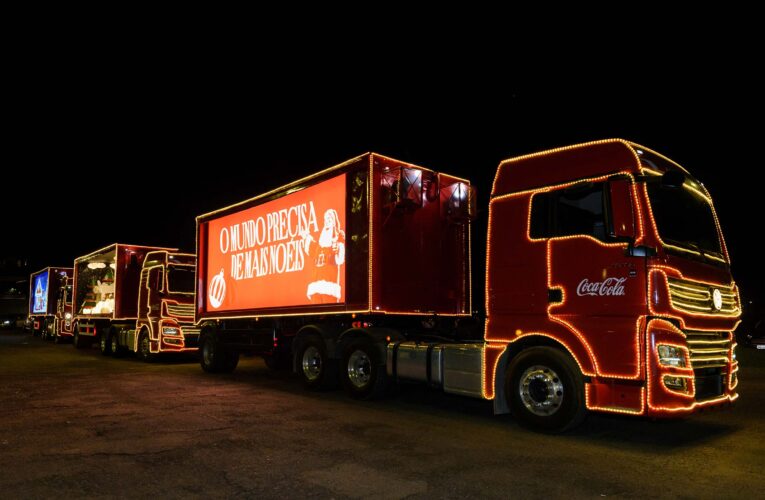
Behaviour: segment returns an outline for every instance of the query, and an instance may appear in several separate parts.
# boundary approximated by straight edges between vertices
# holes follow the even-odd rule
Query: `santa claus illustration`
[[[335,303],[340,302],[342,296],[341,279],[341,267],[345,261],[345,232],[341,229],[338,213],[333,209],[328,209],[324,214],[324,224],[317,243],[309,233],[304,236],[305,253],[313,259],[313,277],[307,288],[307,297],[313,303]]]

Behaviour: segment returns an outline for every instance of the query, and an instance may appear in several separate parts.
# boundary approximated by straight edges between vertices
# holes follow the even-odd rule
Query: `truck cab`
[[[58,296],[54,321],[54,342],[61,343],[72,338],[73,334],[72,322],[73,318],[72,301],[72,277],[66,277],[62,282],[58,292]]]
[[[737,288],[731,275],[727,250],[710,195],[703,185],[681,166],[654,151],[631,142],[615,139],[573,146],[508,160],[500,164],[494,183],[490,205],[487,265],[484,397],[495,399],[495,409],[516,413],[532,425],[555,427],[586,409],[649,416],[669,416],[689,413],[701,407],[729,404],[736,399],[737,371],[732,333],[738,323],[741,310]],[[553,358],[561,353],[567,362]],[[573,400],[577,409],[566,407]]]
[[[182,352],[197,349],[199,330],[194,325],[194,282],[196,259],[194,255],[165,251],[155,251],[147,254],[141,271],[138,301],[138,317],[135,330],[139,335],[131,335],[127,343],[132,351],[142,353],[142,357],[163,352]]]

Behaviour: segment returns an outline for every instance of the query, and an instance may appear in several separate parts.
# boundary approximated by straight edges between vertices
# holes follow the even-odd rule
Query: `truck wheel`
[[[208,373],[229,373],[233,371],[238,364],[239,358],[239,353],[226,350],[213,336],[207,335],[203,339],[199,349],[200,359],[200,364],[203,370]]]
[[[63,337],[57,333],[56,333],[54,337],[54,343],[57,344],[62,344],[64,341]]]
[[[138,350],[137,354],[139,359],[145,362],[151,362],[155,359],[155,355],[151,352],[150,345],[150,339],[147,331],[143,330],[139,336],[138,346]]]
[[[82,337],[79,333],[77,324],[75,327],[73,337],[73,346],[77,349],[83,349],[85,346],[85,342],[82,341],[84,340]]]
[[[387,375],[379,357],[378,349],[369,340],[359,339],[352,342],[344,352],[342,378],[347,392],[352,397],[358,399],[374,399],[379,397],[384,393],[387,383]]]
[[[52,340],[53,336],[52,334],[53,324],[54,323],[50,322],[46,319],[41,334],[43,340],[48,341]]]
[[[112,353],[111,344],[113,334],[112,333],[111,329],[107,329],[101,333],[99,345],[100,351],[103,356],[108,356]]]
[[[124,354],[124,349],[119,343],[119,336],[115,333],[110,336],[111,352],[112,356],[117,357],[122,357]]]
[[[572,429],[583,421],[586,415],[586,407],[584,401],[584,384],[582,374],[572,359],[561,351],[551,347],[534,347],[520,353],[511,363],[506,372],[505,381],[506,398],[510,403],[511,412],[523,426],[544,432],[557,433]]]
[[[329,358],[324,341],[318,337],[312,336],[304,339],[301,343],[300,347],[296,353],[296,366],[305,387],[310,390],[319,390],[328,389],[334,386],[337,380],[337,363]]]

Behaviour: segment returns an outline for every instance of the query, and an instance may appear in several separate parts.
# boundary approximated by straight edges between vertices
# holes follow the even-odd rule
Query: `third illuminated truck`
[[[202,367],[209,372],[234,370],[242,350],[262,354],[271,365],[287,360],[309,388],[326,388],[339,381],[354,398],[377,397],[391,381],[419,381],[455,394],[492,400],[496,413],[511,413],[525,425],[549,431],[565,430],[581,422],[588,410],[651,416],[685,415],[699,408],[730,404],[736,399],[737,371],[732,333],[740,317],[740,304],[720,226],[708,191],[687,170],[659,153],[625,140],[613,139],[571,146],[506,160],[497,168],[489,202],[485,273],[477,281],[485,289],[485,323],[471,319],[472,229],[476,198],[470,181],[372,153],[368,153],[256,197],[197,218],[197,265],[196,320],[201,328],[200,353]]]
[[[29,318],[32,324],[33,334],[40,334],[43,339],[60,339],[56,334],[57,324],[64,319],[58,306],[72,273],[72,268],[60,267],[47,267],[30,275],[29,310]]]

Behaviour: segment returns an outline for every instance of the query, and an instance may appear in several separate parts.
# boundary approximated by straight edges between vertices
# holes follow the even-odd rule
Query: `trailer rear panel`
[[[57,268],[49,267],[32,274],[30,279],[29,312],[30,315],[55,315],[57,294],[64,278],[71,276],[72,268]]]

